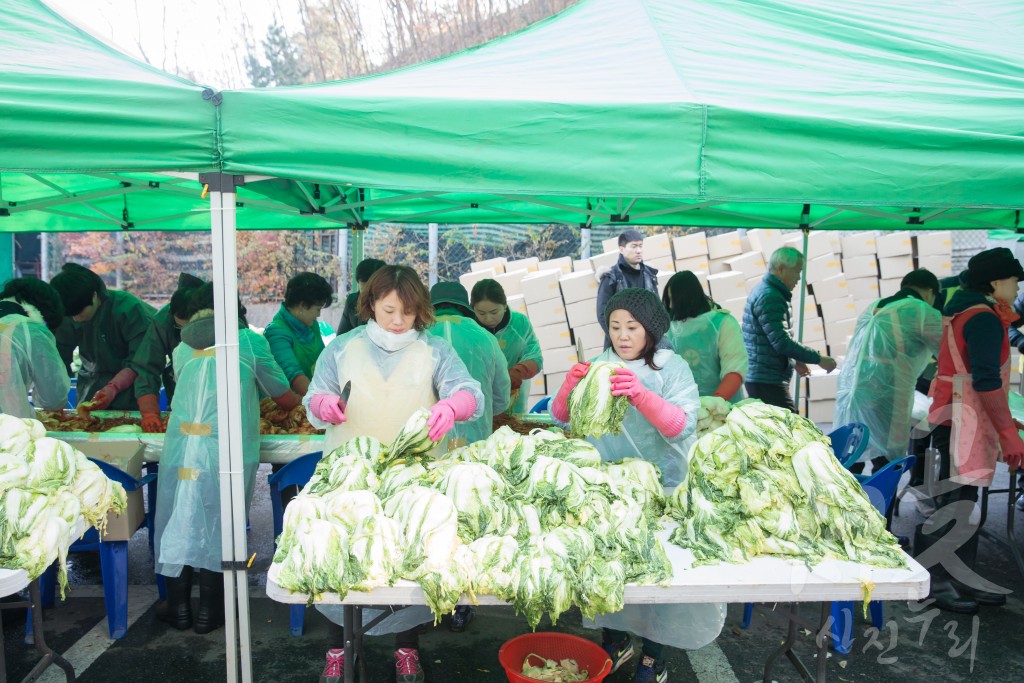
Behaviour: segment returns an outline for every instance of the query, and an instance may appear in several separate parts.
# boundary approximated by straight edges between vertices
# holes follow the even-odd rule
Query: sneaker
[[[395,650],[396,674],[396,683],[425,683],[425,675],[419,660],[418,650],[414,649],[403,649]]]
[[[602,646],[612,661],[612,667],[609,673],[613,673],[619,669],[625,662],[632,658],[635,652],[631,639],[627,638],[626,640],[620,642],[610,643],[603,643]]]
[[[320,676],[320,683],[340,683],[342,679],[344,670],[344,649],[332,649],[327,652],[325,666]]]
[[[456,606],[454,611],[451,616],[449,624],[450,631],[457,633],[463,632],[468,624],[472,621],[475,611],[472,606]]]
[[[667,683],[668,677],[666,668],[664,664],[657,664],[654,659],[648,656],[644,656],[633,678],[633,683]]]

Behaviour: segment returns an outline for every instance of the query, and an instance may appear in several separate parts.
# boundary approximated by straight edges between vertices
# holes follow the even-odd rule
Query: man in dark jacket
[[[795,368],[806,374],[806,364],[815,364],[830,372],[837,367],[833,359],[795,341],[791,335],[791,307],[792,291],[800,278],[803,265],[803,254],[791,247],[783,247],[773,252],[769,265],[769,271],[748,298],[744,312],[742,324],[744,341],[749,357],[749,370],[745,385],[748,396],[796,412],[789,386]]]
[[[367,323],[358,318],[357,312],[357,304],[360,291],[366,284],[375,272],[387,264],[383,260],[370,258],[362,260],[357,266],[355,273],[357,283],[360,289],[352,292],[347,296],[342,316],[337,328],[337,336],[341,335]]]
[[[619,235],[618,240],[620,254],[617,263],[600,275],[600,282],[597,297],[597,318],[607,334],[604,310],[609,299],[620,290],[630,288],[642,288],[658,294],[657,269],[642,263],[643,235],[635,230],[629,229]],[[608,343],[606,334],[606,348]]]

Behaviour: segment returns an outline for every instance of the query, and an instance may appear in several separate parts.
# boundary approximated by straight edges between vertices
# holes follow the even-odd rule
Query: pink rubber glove
[[[611,388],[611,392],[613,396],[626,396],[631,404],[635,406],[642,401],[648,391],[636,375],[636,374],[627,368],[616,368],[610,378]]]
[[[672,438],[679,435],[685,429],[687,422],[685,411],[680,407],[667,401],[656,393],[646,389],[633,371],[619,367],[611,377],[612,391],[613,396],[626,396],[631,404],[665,437]]]
[[[590,362],[578,362],[571,368],[557,394],[551,404],[550,409],[551,415],[561,422],[568,422],[570,418],[567,403],[569,395],[587,373],[590,367]]]
[[[344,404],[339,396],[328,394],[317,394],[312,397],[309,404],[309,407],[314,416],[325,422],[336,425],[345,422],[347,419],[344,413]]]
[[[113,401],[119,393],[130,387],[134,382],[138,375],[136,371],[126,368],[120,371],[100,390],[95,393],[91,401],[91,410],[101,410],[107,408]]]
[[[470,418],[476,410],[476,400],[470,392],[463,390],[457,392],[447,399],[440,401],[432,406],[430,410],[431,414],[428,423],[429,430],[428,435],[431,440],[436,442],[441,440],[452,428],[456,421],[464,421]]]

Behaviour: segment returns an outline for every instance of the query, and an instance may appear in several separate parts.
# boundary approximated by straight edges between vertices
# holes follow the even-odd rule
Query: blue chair
[[[69,552],[99,551],[105,602],[110,639],[119,639],[125,635],[128,627],[128,541],[102,541],[96,528],[90,528],[82,538],[70,545]],[[149,484],[157,475],[152,473],[138,479],[114,466],[102,461],[90,458],[108,478],[122,485],[129,494]],[[57,573],[57,563],[46,570],[40,583],[41,601],[44,607],[52,607],[55,600]],[[151,540],[153,533],[153,520],[155,505],[151,503],[146,511],[144,522]],[[32,621],[30,617],[26,624],[25,640],[32,639]]]
[[[529,414],[539,414],[544,412],[548,410],[551,399],[552,397],[548,396],[541,399],[530,409]]]
[[[71,410],[75,410],[77,399],[77,378],[71,378],[70,383],[70,387],[68,395],[68,401],[65,409]]]
[[[831,447],[836,457],[842,464],[844,468],[848,468],[859,460],[869,444],[869,430],[867,426],[861,423],[850,423],[833,431],[828,435],[831,440]]]
[[[275,552],[277,547],[277,540],[282,532],[284,511],[281,501],[281,493],[283,489],[292,486],[303,487],[309,480],[322,457],[322,451],[316,451],[299,457],[268,477],[273,518],[274,544]],[[299,637],[303,634],[304,624],[305,605],[291,605],[290,610],[289,629],[292,636]]]
[[[864,476],[855,475],[875,509],[885,518],[895,499],[899,482],[905,472],[914,466],[915,456],[909,456],[899,460],[892,462],[877,472]],[[835,651],[841,654],[849,654],[853,644],[853,623],[855,602],[832,602],[832,636]],[[884,627],[883,605],[881,601],[873,600],[868,604],[873,625],[880,630]]]

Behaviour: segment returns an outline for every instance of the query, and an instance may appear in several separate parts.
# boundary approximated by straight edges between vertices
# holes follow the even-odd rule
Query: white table
[[[930,581],[928,572],[911,557],[905,556],[909,569],[885,569],[849,562],[830,560],[822,562],[809,571],[803,563],[767,557],[736,565],[724,564],[692,568],[693,556],[691,551],[667,542],[671,526],[658,532],[674,570],[673,578],[668,586],[628,584],[624,591],[624,603],[629,604],[656,604],[774,602],[792,604],[787,639],[766,663],[765,680],[770,681],[771,668],[779,657],[786,655],[806,679],[811,677],[792,651],[797,634],[796,605],[805,602],[823,603],[823,616],[831,601],[863,601],[864,583],[869,580],[874,586],[870,598],[877,600],[917,600],[927,597]],[[426,604],[422,589],[415,582],[400,580],[394,586],[378,588],[370,592],[349,592],[342,601],[336,593],[325,593],[316,603],[344,605],[346,662],[358,662],[361,655],[362,628],[355,612],[365,606]],[[306,604],[308,597],[282,588],[275,583],[281,567],[275,563],[269,569],[266,592],[273,601],[289,604]],[[828,639],[822,638],[818,648],[816,680],[824,680]],[[508,605],[493,596],[479,594],[477,605]],[[355,666],[345,666],[345,683],[355,683]],[[459,604],[473,604],[464,595]]]

